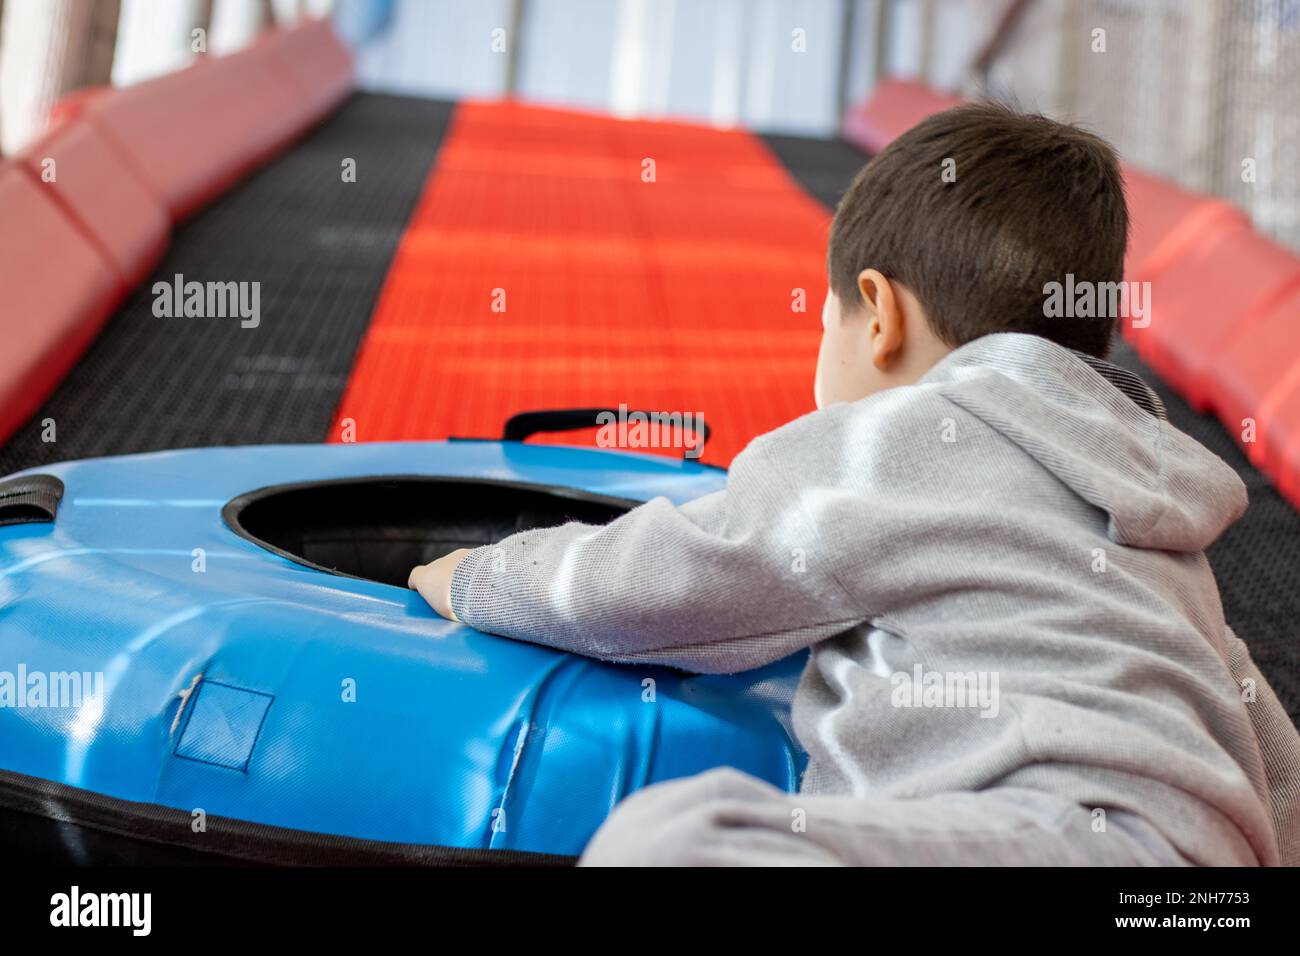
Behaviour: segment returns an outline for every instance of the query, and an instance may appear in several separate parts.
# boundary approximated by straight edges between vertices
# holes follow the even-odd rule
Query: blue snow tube
[[[740,676],[696,676],[649,666],[616,666],[485,634],[438,618],[404,583],[409,567],[458,547],[490,543],[516,530],[578,520],[604,523],[640,501],[661,495],[679,503],[722,488],[724,473],[693,462],[614,452],[491,441],[201,449],[68,462],[0,481],[0,844],[80,862],[560,863],[578,853],[618,800],[647,785],[727,764],[794,791],[803,759],[789,729],[789,704],[804,655]]]

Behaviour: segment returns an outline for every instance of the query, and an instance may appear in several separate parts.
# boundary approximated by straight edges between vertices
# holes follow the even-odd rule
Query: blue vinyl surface
[[[230,499],[268,485],[387,474],[465,476],[570,488],[640,500],[662,495],[680,503],[723,487],[724,473],[689,462],[597,450],[472,441],[202,449],[70,462],[38,469],[61,479],[67,488],[55,523],[0,526],[0,768],[128,800],[309,831],[405,843],[576,854],[620,798],[651,783],[729,764],[793,791],[804,759],[788,730],[789,704],[805,655],[739,676],[687,676],[663,668],[614,666],[477,632],[437,617],[413,591],[302,567],[234,534],[222,521],[220,510]],[[102,705],[52,706],[13,698],[47,675],[103,674]],[[195,571],[196,549],[201,549],[205,570]]]

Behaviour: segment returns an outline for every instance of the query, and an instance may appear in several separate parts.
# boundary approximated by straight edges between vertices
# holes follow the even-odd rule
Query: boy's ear
[[[889,280],[875,269],[865,269],[858,275],[858,288],[868,308],[870,322],[869,331],[872,363],[881,371],[886,371],[892,365],[903,345],[904,333],[904,322],[900,303]]]

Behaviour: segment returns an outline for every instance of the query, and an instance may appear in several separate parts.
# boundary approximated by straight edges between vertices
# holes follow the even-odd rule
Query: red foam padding
[[[121,297],[121,285],[112,268],[53,198],[15,164],[0,165],[0,267],[0,430],[1,443],[32,415],[92,340]]]
[[[161,201],[119,151],[91,123],[76,118],[61,125],[22,152],[18,158],[42,189],[48,190],[105,256],[113,262],[124,289],[129,290],[146,278],[163,255],[170,232],[171,220]]]
[[[881,82],[867,101],[850,109],[843,118],[841,125],[841,136],[870,153],[877,153],[905,131],[930,116],[960,104],[961,99],[912,81],[890,78]]]
[[[229,56],[201,59],[188,68],[96,98],[87,105],[86,113],[127,155],[161,198],[176,222],[198,211],[312,124],[351,87],[350,61],[344,70],[318,24],[314,23],[274,36]],[[309,71],[302,66],[302,59],[320,56],[320,64]]]
[[[1211,407],[1216,386],[1209,374],[1226,349],[1241,336],[1250,336],[1253,323],[1290,290],[1300,287],[1300,259],[1241,222],[1224,231],[1212,230],[1205,240],[1188,246],[1150,281],[1147,316],[1133,322],[1124,320],[1125,336],[1161,377],[1201,411]]]
[[[665,122],[636,121],[511,104],[462,102],[398,249],[336,418],[332,438],[338,441],[349,418],[360,441],[500,436],[505,419],[518,412],[542,408],[616,406],[673,412],[702,412],[714,432],[702,460],[724,466],[750,439],[811,410],[829,214],[801,190],[761,141],[750,133]],[[538,441],[591,442],[592,432],[538,437]],[[647,158],[655,161],[655,182],[643,181]],[[639,449],[679,458],[682,449]],[[505,312],[492,310],[498,295],[504,295]]]
[[[1225,201],[1189,192],[1162,179],[1138,171],[1124,163],[1122,167],[1130,221],[1130,234],[1125,266],[1126,277],[1131,280],[1152,280],[1176,259],[1194,247],[1248,223],[1246,215]]]
[[[49,123],[50,127],[55,127],[75,119],[83,115],[88,105],[101,96],[110,93],[112,88],[108,86],[90,86],[76,90],[64,95],[55,103],[50,112]]]
[[[1279,479],[1284,473],[1294,480],[1295,456],[1295,439],[1300,433],[1300,351],[1297,347],[1297,330],[1300,326],[1300,287],[1272,304],[1231,342],[1214,361],[1207,374],[1212,386],[1210,402],[1228,431],[1241,441],[1246,420],[1254,421],[1255,441],[1242,443],[1248,455],[1257,466]]]
[[[314,118],[323,116],[351,91],[354,81],[354,66],[352,54],[340,40],[327,20],[307,22],[289,31],[271,31],[264,40],[266,48],[273,53],[280,68],[303,92]]]

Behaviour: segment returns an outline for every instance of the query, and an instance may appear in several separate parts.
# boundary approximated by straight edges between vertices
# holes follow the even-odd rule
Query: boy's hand
[[[451,583],[454,572],[465,557],[470,553],[470,549],[457,549],[443,557],[424,565],[415,566],[409,575],[408,586],[418,592],[440,616],[453,621],[459,620],[451,609]]]

